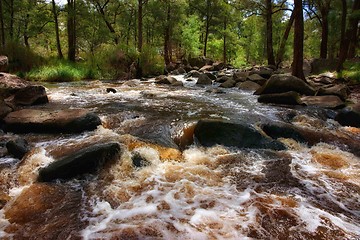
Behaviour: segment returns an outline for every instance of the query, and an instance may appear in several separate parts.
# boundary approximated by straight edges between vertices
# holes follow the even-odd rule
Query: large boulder
[[[209,78],[207,74],[201,74],[198,78],[197,83],[195,84],[202,85],[210,85],[212,84],[212,80]]]
[[[317,59],[313,59],[310,64],[311,66],[311,73],[314,74],[319,74],[328,71],[335,71],[338,63],[338,60],[336,59],[325,59],[319,58]]]
[[[281,143],[263,135],[259,132],[252,126],[245,123],[235,123],[222,121],[210,120],[200,120],[197,124],[194,131],[194,136],[197,141],[202,145],[206,147],[210,147],[216,145],[221,145],[231,147],[243,148],[260,149],[265,149],[284,150],[285,146]]]
[[[283,93],[266,94],[260,95],[258,98],[258,102],[265,103],[283,104],[288,105],[299,105],[303,104],[301,100],[301,97],[299,93],[292,91]]]
[[[339,122],[341,125],[346,126],[350,126],[360,128],[360,103],[350,107],[345,108],[339,111],[340,112],[336,115],[335,120]]]
[[[266,82],[259,90],[254,93],[258,95],[264,94],[281,93],[292,91],[298,92],[298,93],[306,95],[314,95],[316,91],[308,84],[304,81],[294,76],[285,74],[274,74]]]
[[[236,85],[236,81],[235,81],[232,79],[228,79],[227,81],[222,83],[221,85],[220,83],[220,87],[225,88],[231,88],[235,86]]]
[[[247,77],[248,79],[249,73],[249,72],[240,71],[236,71],[235,73],[234,71],[233,78],[236,82],[242,82],[246,81]]]
[[[108,162],[115,159],[120,153],[121,149],[119,143],[115,142],[106,143],[98,144],[84,148],[75,153],[71,154],[53,162],[44,168],[39,170],[39,174],[38,181],[43,182],[49,182],[58,179],[69,179],[83,174],[92,173],[96,172],[97,170]]]
[[[4,129],[7,131],[20,133],[39,132],[48,132],[77,133],[82,132],[88,130],[93,130],[99,125],[101,125],[101,121],[99,117],[93,113],[88,112],[87,110],[79,109],[55,110],[47,110],[25,109],[9,113],[4,119],[5,125]]]
[[[0,72],[6,72],[8,67],[8,57],[6,56],[0,56]]]
[[[6,98],[14,94],[19,90],[27,87],[31,85],[30,82],[28,82],[14,75],[5,73],[0,73],[0,98]]]
[[[15,94],[13,98],[13,103],[16,105],[23,105],[27,106],[40,104],[44,104],[49,102],[46,92],[45,88],[42,86],[29,86],[22,89],[18,90]]]
[[[332,109],[337,109],[341,108],[345,106],[345,103],[337,96],[331,95],[328,95],[324,96],[305,96],[301,98],[301,100],[305,105],[310,106],[314,106]]]

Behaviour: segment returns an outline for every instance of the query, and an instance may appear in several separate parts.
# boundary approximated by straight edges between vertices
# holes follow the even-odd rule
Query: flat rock
[[[336,109],[341,108],[345,106],[345,103],[337,96],[331,95],[328,95],[324,96],[305,96],[301,98],[301,100],[305,105],[310,106],[316,106],[325,108]]]
[[[77,133],[82,132],[88,130],[93,130],[99,125],[101,125],[101,121],[98,116],[83,109],[52,110],[21,109],[21,110],[9,113],[4,119],[5,125],[4,129],[7,131],[20,133],[39,132],[45,132]]]
[[[119,155],[121,149],[119,143],[115,142],[111,142],[107,143],[103,143],[89,146],[80,150],[79,151],[64,157],[51,163],[47,167],[39,169],[39,174],[38,181],[43,182],[47,182],[52,181],[56,179],[68,179],[73,178],[80,175],[88,173],[94,173],[107,162],[112,160]]]
[[[266,94],[260,95],[257,102],[266,103],[282,104],[289,105],[300,105],[304,103],[301,100],[300,94],[296,92],[292,91],[283,93]]]

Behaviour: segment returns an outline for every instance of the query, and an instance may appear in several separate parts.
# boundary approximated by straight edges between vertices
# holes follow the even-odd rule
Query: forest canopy
[[[0,4],[0,53],[9,57],[10,71],[36,76],[36,72],[41,68],[51,70],[51,65],[62,66],[65,75],[67,68],[72,68],[79,72],[77,78],[126,78],[160,74],[164,71],[164,66],[177,61],[183,61],[195,57],[202,56],[226,63],[237,67],[260,64],[267,64],[277,66],[290,66],[293,60],[320,58],[329,59],[337,59],[339,72],[343,67],[344,60],[358,58],[360,29],[358,24],[360,17],[360,0],[294,0],[205,0],[201,1],[189,0],[51,0],[2,0]],[[293,45],[302,43],[302,56],[295,57],[294,49],[301,50]],[[295,16],[302,19],[302,28]]]

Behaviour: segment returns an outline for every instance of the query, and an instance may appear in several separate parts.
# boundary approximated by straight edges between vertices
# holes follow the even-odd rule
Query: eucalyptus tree
[[[76,58],[76,0],[67,0],[67,24],[68,44],[68,60],[71,61],[75,62]]]
[[[302,0],[294,0],[294,35],[293,56],[292,71],[292,75],[304,80],[305,80],[305,78],[303,70],[303,57],[304,35],[304,28],[303,9]]]

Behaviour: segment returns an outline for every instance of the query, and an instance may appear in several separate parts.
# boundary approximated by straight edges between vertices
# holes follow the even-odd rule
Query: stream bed
[[[287,138],[279,139],[287,146],[287,150],[277,151],[262,149],[241,149],[219,145],[206,148],[195,143],[176,146],[173,140],[181,138],[198,120],[207,119],[235,122],[245,122],[255,126],[260,122],[283,122],[291,116],[291,124],[311,132],[331,132],[335,137],[352,139],[360,147],[360,129],[341,126],[336,122],[323,116],[331,115],[331,111],[300,106],[292,108],[260,104],[252,93],[235,89],[224,89],[224,94],[211,91],[215,86],[200,87],[195,85],[195,80],[186,81],[181,75],[175,77],[184,83],[184,87],[174,87],[154,84],[154,78],[146,81],[113,82],[99,81],[53,84],[46,85],[50,103],[36,108],[45,109],[65,109],[78,108],[90,110],[100,116],[102,123],[96,130],[77,134],[21,134],[32,146],[32,150],[20,161],[10,157],[0,158],[0,204],[0,239],[202,239],[360,239],[360,157],[344,144],[334,139],[310,145]],[[52,162],[61,155],[96,143],[118,141],[121,145],[121,152],[113,164],[107,165],[96,174],[82,176],[73,180],[43,183],[37,182],[38,170]],[[137,153],[148,162],[139,168],[133,165],[132,158]],[[114,88],[117,93],[107,93],[106,88]]]

